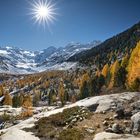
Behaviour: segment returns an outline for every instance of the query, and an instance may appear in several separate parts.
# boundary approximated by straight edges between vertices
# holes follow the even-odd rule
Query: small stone
[[[89,128],[85,129],[88,133],[92,134],[96,131],[92,128]]]
[[[104,130],[107,132],[113,133],[111,132],[113,132],[111,127],[108,128]]]
[[[125,116],[126,118],[130,118],[132,115],[132,111],[131,110],[127,110],[126,112],[125,110]]]
[[[108,119],[112,121],[113,119],[113,117],[111,117]]]
[[[104,126],[108,126],[108,122],[106,121],[104,121],[103,124]]]
[[[102,111],[102,114],[106,114],[106,111]]]
[[[129,123],[129,121],[125,120],[122,122],[126,125],[130,124]]]
[[[82,113],[85,113],[85,110],[82,110]]]
[[[118,106],[117,110],[116,111],[117,117],[115,118],[120,119],[124,118],[125,114],[124,116],[124,110],[123,106]]]
[[[80,115],[76,115],[76,118],[79,119]]]
[[[105,118],[106,121],[109,121],[109,118]]]
[[[96,124],[96,128],[100,128],[100,125],[98,124]]]
[[[85,113],[86,116],[88,116],[88,113]]]
[[[117,123],[113,124],[112,129],[113,132],[116,133],[120,133],[120,128],[119,124],[115,124]]]
[[[118,118],[118,115],[116,113],[113,117],[114,119]]]
[[[126,126],[125,132],[129,134],[132,132],[131,128],[127,127]]]
[[[83,120],[85,120],[85,117],[83,117]]]
[[[76,121],[77,123],[77,118],[74,118],[71,122],[75,123]]]
[[[81,117],[78,119],[81,121],[84,119]]]

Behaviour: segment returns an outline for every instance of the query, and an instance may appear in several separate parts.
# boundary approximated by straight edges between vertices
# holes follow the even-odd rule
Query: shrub
[[[79,130],[75,128],[70,129],[64,130],[59,134],[59,136],[58,140],[83,140],[84,138],[82,131]]]
[[[5,122],[11,120],[11,116],[5,113],[0,116],[0,121]]]

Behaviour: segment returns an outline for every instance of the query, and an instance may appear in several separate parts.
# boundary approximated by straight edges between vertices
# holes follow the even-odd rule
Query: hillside
[[[94,65],[94,64],[99,68],[103,67],[103,65],[107,63],[111,63],[115,61],[116,59],[120,59],[127,54],[130,54],[132,50],[136,45],[137,43],[140,39],[140,22],[139,22],[127,30],[107,40],[93,48],[89,50],[83,51],[69,58],[68,61],[72,61],[73,62],[78,61],[81,63],[85,64]]]

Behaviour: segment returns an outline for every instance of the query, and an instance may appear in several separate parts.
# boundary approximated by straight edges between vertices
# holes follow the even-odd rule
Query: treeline
[[[100,68],[96,70],[91,70],[91,67],[86,69],[81,69],[65,71],[54,71],[50,72],[31,75],[26,76],[15,81],[9,81],[1,84],[0,89],[0,97],[4,96],[3,102],[0,104],[5,105],[10,105],[14,107],[22,107],[26,108],[34,106],[39,106],[40,102],[44,102],[50,105],[59,105],[63,106],[68,102],[75,102],[78,100],[86,98],[86,97],[99,95],[105,90],[111,91],[115,88],[120,88],[128,91],[140,91],[140,41],[132,51],[131,49],[131,53],[126,53],[124,56],[117,58],[113,61],[107,63]],[[10,93],[14,90],[15,87],[15,91],[19,89],[24,89],[16,93],[14,93],[11,97]]]
[[[117,87],[131,91],[140,91],[140,41],[133,50],[131,54],[126,54],[121,60],[117,60],[113,63],[109,65],[108,63],[104,65],[102,69],[101,70],[97,70],[94,76],[89,76],[88,80],[84,80],[81,87],[81,98],[84,98],[90,96],[99,95],[99,94],[101,91],[102,87],[104,87],[109,90],[110,90],[116,87],[117,89]]]

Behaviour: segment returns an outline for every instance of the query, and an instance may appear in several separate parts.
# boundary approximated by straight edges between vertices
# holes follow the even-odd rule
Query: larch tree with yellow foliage
[[[138,42],[136,46],[136,48],[134,48],[132,52],[130,57],[129,62],[127,69],[128,73],[127,78],[127,84],[130,89],[132,85],[133,85],[134,81],[137,81],[135,80],[140,78],[140,42]]]
[[[58,92],[60,101],[61,101],[62,107],[64,105],[65,93],[64,84],[63,80],[61,80],[59,86]]]
[[[0,86],[0,96],[3,96],[4,92],[3,86],[1,84]]]
[[[33,104],[32,106],[32,100],[31,95],[26,95],[25,97],[24,95],[22,107],[23,108],[22,115],[24,117],[28,117],[32,116],[33,112],[32,113],[32,108]]]
[[[118,60],[116,60],[111,67],[110,71],[111,77],[110,81],[109,88],[113,88],[113,87],[117,86],[118,82],[118,80],[117,75],[120,68],[120,64],[119,64]]]
[[[11,95],[7,92],[4,94],[4,98],[3,105],[8,105],[12,106],[12,99]]]
[[[105,65],[104,66],[102,70],[102,74],[104,77],[105,78],[106,78],[109,70],[109,65],[107,64]]]

